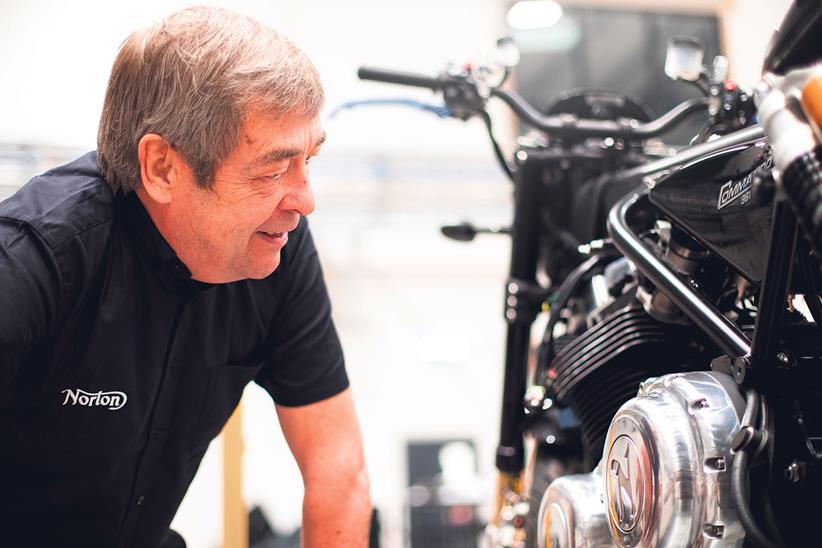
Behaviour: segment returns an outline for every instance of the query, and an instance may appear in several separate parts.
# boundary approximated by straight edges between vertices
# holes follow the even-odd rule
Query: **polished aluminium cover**
[[[726,375],[709,371],[667,375],[644,382],[637,397],[625,403],[616,414],[609,429],[599,470],[602,476],[603,495],[610,531],[618,547],[735,547],[745,536],[738,520],[731,496],[731,440],[739,428],[739,420],[744,403],[733,380]]]
[[[602,502],[602,486],[599,472],[596,468],[593,473],[565,476],[554,480],[544,494],[540,505],[537,538],[539,548],[599,548],[612,546],[612,542],[604,506]]]

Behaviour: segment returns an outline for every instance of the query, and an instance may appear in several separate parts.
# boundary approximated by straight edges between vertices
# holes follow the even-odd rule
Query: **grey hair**
[[[123,42],[112,68],[98,131],[98,165],[105,179],[114,190],[133,191],[141,181],[137,145],[144,134],[155,133],[161,135],[179,152],[188,164],[199,186],[210,189],[218,167],[237,145],[241,129],[250,110],[258,110],[275,118],[291,115],[317,116],[324,105],[324,94],[318,73],[308,57],[288,39],[251,18],[224,9],[200,6],[178,11],[152,27],[133,33]]]

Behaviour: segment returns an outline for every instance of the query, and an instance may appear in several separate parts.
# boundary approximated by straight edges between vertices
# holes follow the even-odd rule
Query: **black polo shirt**
[[[316,252],[305,218],[290,235],[278,268],[269,278],[216,285],[196,282],[158,231],[135,195],[113,194],[98,172],[95,153],[38,176],[0,205],[0,544],[12,546],[154,547],[160,544],[209,443],[219,432],[240,399],[244,386],[253,380],[269,392],[275,402],[289,407],[315,402],[343,391],[348,385],[340,345],[330,316],[330,305]]]

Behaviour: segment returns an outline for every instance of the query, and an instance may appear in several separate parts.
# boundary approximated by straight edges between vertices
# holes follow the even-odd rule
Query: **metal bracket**
[[[533,319],[541,310],[542,305],[550,297],[550,292],[541,286],[537,284],[514,278],[509,278],[506,284],[505,315],[506,321],[512,323],[520,321],[524,321],[530,323]]]

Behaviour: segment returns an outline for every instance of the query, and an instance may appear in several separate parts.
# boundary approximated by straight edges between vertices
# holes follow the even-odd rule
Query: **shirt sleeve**
[[[296,406],[310,404],[335,395],[347,388],[349,384],[345,369],[342,349],[331,315],[331,305],[319,260],[306,220],[302,218],[298,229],[289,234],[289,242],[283,250],[281,265],[284,285],[279,306],[274,318],[271,330],[272,351],[265,365],[255,379],[258,384],[268,391],[276,403],[287,406]]]
[[[6,391],[27,359],[42,346],[57,311],[60,282],[60,270],[50,248],[29,225],[18,220],[0,217],[0,394]]]

